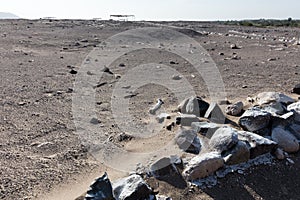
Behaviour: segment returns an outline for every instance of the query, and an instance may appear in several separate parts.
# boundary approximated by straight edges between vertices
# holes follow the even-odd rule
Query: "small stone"
[[[209,141],[209,148],[220,153],[224,153],[223,152],[228,150],[234,146],[238,141],[238,135],[234,128],[227,127],[223,127],[216,130],[216,131]]]
[[[286,130],[282,127],[276,127],[272,129],[272,136],[271,136],[273,141],[277,142],[279,147],[283,149],[285,152],[292,153],[297,152],[299,149],[299,143],[296,137],[288,131]]]
[[[240,115],[243,109],[243,102],[239,101],[241,102],[238,102],[234,104],[227,106],[225,110],[225,113],[233,116],[237,116]]]
[[[285,159],[284,151],[281,149],[279,148],[278,147],[274,153],[276,157],[278,160],[282,160]]]
[[[176,144],[180,147],[179,148],[186,152],[195,154],[199,154],[199,153],[201,150],[201,144],[200,140],[197,135],[197,133],[193,130],[191,130],[179,129],[175,137]]]
[[[96,125],[100,123],[101,121],[95,118],[92,118],[90,121],[90,123]]]
[[[231,44],[230,47],[232,49],[240,49],[240,47],[239,47],[235,44]]]
[[[217,103],[214,102],[210,104],[209,107],[206,112],[204,116],[204,117],[208,119],[212,122],[222,124],[224,123],[226,118],[223,113],[223,112]]]
[[[120,133],[122,134],[119,134],[117,138],[119,142],[125,141],[129,141],[133,139],[134,137],[125,133]]]
[[[196,156],[190,160],[186,167],[182,173],[185,178],[189,181],[191,181],[199,179],[204,178],[212,174],[220,168],[224,166],[224,162],[223,159],[219,153],[215,152],[210,152],[200,155]]]
[[[182,76],[178,75],[173,75],[172,78],[174,80],[181,80],[182,78]]]
[[[119,66],[120,67],[124,67],[127,66],[123,63],[120,63]]]
[[[76,70],[72,69],[71,70],[69,73],[74,75],[78,73]]]

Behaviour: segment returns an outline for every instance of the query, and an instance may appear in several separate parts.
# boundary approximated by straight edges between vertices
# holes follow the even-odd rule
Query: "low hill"
[[[4,12],[0,12],[0,19],[15,19],[20,18],[16,15],[11,13]]]

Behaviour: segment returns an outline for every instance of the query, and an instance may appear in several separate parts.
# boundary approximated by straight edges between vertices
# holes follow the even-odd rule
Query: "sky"
[[[300,19],[300,0],[294,0],[244,0],[0,0],[0,12],[10,12],[17,15],[22,18],[36,19],[46,17],[53,17],[61,19],[91,19],[95,18],[108,19],[113,14],[126,14],[135,15],[135,20],[195,20],[199,21],[212,20],[230,20],[253,19],[274,19],[286,19],[290,17],[293,19]]]

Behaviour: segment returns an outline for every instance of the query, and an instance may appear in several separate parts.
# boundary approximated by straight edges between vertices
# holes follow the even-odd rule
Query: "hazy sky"
[[[32,18],[32,19],[44,17],[87,19],[97,18],[108,19],[110,14],[132,14],[136,16],[136,20],[221,20],[263,18],[274,18],[285,19],[289,17],[300,19],[300,0],[247,0],[184,0],[141,0],[0,0],[0,12],[11,12],[23,18]]]

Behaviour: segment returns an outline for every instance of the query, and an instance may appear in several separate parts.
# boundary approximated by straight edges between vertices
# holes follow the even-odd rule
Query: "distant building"
[[[134,21],[135,19],[135,15],[110,15],[110,19],[112,20],[123,21]]]

